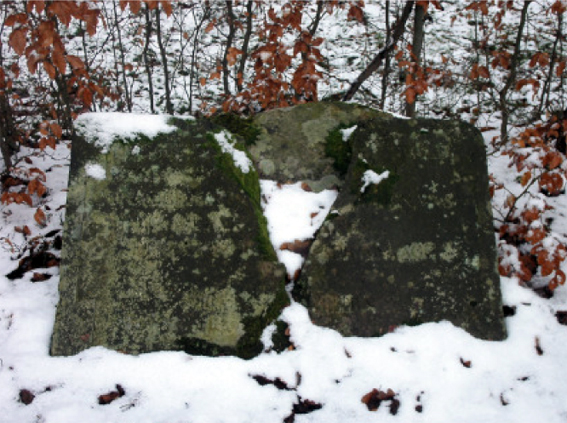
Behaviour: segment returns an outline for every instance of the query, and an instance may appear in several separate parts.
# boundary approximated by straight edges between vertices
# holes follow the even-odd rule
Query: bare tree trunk
[[[166,50],[163,43],[161,27],[161,16],[159,6],[156,10],[156,29],[158,44],[160,50],[160,54],[164,73],[164,79],[166,102],[166,113],[173,115],[174,113],[173,106],[171,100],[171,94],[169,73],[167,57]]]
[[[323,15],[323,8],[326,2],[322,0],[318,0],[317,3],[317,9],[315,17],[310,28],[309,27],[309,32],[311,36],[314,36],[318,28],[318,27]]]
[[[395,22],[392,39],[377,55],[362,73],[357,78],[352,84],[342,100],[345,101],[349,101],[359,89],[362,84],[379,68],[387,55],[392,51],[403,34],[405,30],[405,26],[413,8],[415,1],[407,1],[405,4],[401,17]]]
[[[151,66],[150,59],[148,55],[149,45],[151,40],[152,26],[152,21],[150,15],[150,11],[148,6],[146,3],[145,10],[145,20],[146,24],[145,31],[145,44],[143,54],[146,71],[148,78],[148,83],[150,106],[150,110],[153,115],[155,112],[153,86]]]
[[[193,49],[191,59],[190,79],[189,86],[189,113],[193,114],[192,110],[193,106],[193,89],[196,78],[196,57],[199,44],[199,34],[204,23],[209,18],[211,9],[209,5],[205,4],[203,10],[203,14],[196,27],[194,31],[193,45]]]
[[[552,50],[550,61],[548,74],[544,83],[542,94],[539,105],[537,111],[537,118],[542,113],[544,106],[549,108],[550,101],[549,99],[550,95],[551,81],[553,77],[553,71],[555,63],[557,59],[557,48],[559,41],[562,37],[563,14],[558,13],[558,22],[557,31]],[[547,96],[547,101],[545,100]]]
[[[390,54],[386,52],[385,58],[384,71],[382,79],[381,95],[380,106],[379,104],[380,109],[384,110],[386,97],[387,93],[387,89],[390,67]],[[385,5],[385,9],[386,13],[385,17],[386,31],[386,46],[390,43],[391,36],[390,19],[390,1],[386,0]]]
[[[253,16],[252,14],[253,0],[249,0],[246,6],[246,30],[244,36],[242,47],[242,53],[237,74],[237,79],[236,83],[238,92],[241,92],[243,89],[243,85],[244,73],[247,59],[249,54],[248,49],[253,27]]]
[[[232,44],[236,30],[234,22],[236,18],[233,11],[233,7],[232,0],[227,0],[226,2],[229,31],[227,38],[226,48],[225,49],[222,62],[223,78],[223,84],[225,96],[228,98],[231,94],[229,84],[229,80],[228,57],[229,51],[232,47]]]
[[[12,166],[12,160],[13,154],[19,151],[18,134],[16,126],[13,119],[13,111],[6,94],[5,88],[0,91],[0,149],[6,170],[9,170]],[[0,68],[4,68],[4,60],[2,50],[2,46],[0,43]],[[2,35],[4,24],[0,30],[0,35]]]
[[[12,157],[19,149],[17,129],[13,120],[13,112],[4,92],[0,92],[0,149],[6,170],[9,170],[12,166]]]
[[[415,9],[414,16],[414,30],[413,34],[412,55],[412,61],[414,61],[416,67],[420,65],[420,61],[422,46],[423,44],[424,32],[425,10],[421,5],[417,4]],[[415,115],[416,106],[415,102],[416,99],[413,100],[415,101],[406,103],[406,116],[413,118]]]
[[[125,92],[125,96],[128,112],[132,112],[132,99],[131,94],[129,91],[126,74],[125,65],[125,56],[120,27],[116,4],[116,0],[113,0],[114,20],[115,20],[117,35],[118,35],[117,40],[120,54],[121,68],[121,74],[124,88]]]
[[[74,135],[74,131],[72,107],[72,101],[69,92],[68,84],[66,75],[62,74],[57,70],[55,81],[57,86],[57,97],[59,105],[59,109],[58,118],[61,128],[66,131],[67,135],[71,137]]]
[[[499,91],[499,106],[501,113],[501,128],[500,143],[505,144],[508,140],[508,124],[510,113],[507,102],[507,98],[509,90],[515,83],[522,36],[524,27],[527,20],[527,11],[532,0],[525,0],[523,6],[521,14],[521,18],[516,37],[514,51],[510,65],[510,71],[504,87]]]

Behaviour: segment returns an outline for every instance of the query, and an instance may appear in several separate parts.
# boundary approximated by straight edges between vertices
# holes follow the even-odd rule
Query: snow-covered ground
[[[280,423],[284,421],[339,423],[351,422],[520,423],[567,423],[567,326],[560,324],[555,313],[567,310],[567,286],[558,287],[552,299],[542,299],[510,278],[501,278],[504,302],[512,316],[506,318],[509,338],[501,343],[478,340],[447,322],[430,323],[415,327],[401,327],[383,337],[366,339],[343,337],[335,331],[313,325],[305,308],[295,303],[285,309],[280,318],[288,323],[294,348],[280,353],[268,350],[250,361],[229,357],[213,358],[187,355],[181,352],[159,352],[132,357],[97,346],[72,357],[50,357],[48,352],[57,301],[58,267],[30,271],[21,279],[9,280],[5,276],[19,265],[16,259],[29,239],[47,234],[61,228],[70,150],[62,143],[55,152],[39,154],[28,149],[29,160],[22,165],[47,171],[48,197],[44,201],[34,197],[34,207],[14,204],[0,206],[0,396],[0,423],[105,423],[109,422],[158,423],[187,422]],[[310,237],[321,223],[336,194],[332,192],[316,194],[305,191],[300,184],[279,186],[271,181],[263,181],[262,185],[272,241],[276,245]],[[45,226],[33,220],[37,207],[41,207],[47,218]],[[281,257],[291,272],[302,258]],[[32,282],[33,272],[53,275],[49,280]],[[493,160],[492,172],[506,172],[506,167]],[[121,120],[124,124],[118,130],[123,136],[129,121]]]

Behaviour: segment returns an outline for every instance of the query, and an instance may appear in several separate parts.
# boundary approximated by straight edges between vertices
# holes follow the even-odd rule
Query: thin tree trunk
[[[323,8],[325,3],[326,2],[322,0],[318,0],[317,3],[317,9],[315,17],[310,28],[309,27],[309,32],[311,36],[314,36],[318,28],[318,27],[323,15]]]
[[[13,120],[13,111],[6,94],[6,90],[0,90],[0,149],[6,170],[7,172],[12,166],[12,160],[13,154],[19,151],[18,135],[16,126]],[[3,60],[2,47],[0,44],[0,68],[3,68],[4,65]],[[1,26],[0,34],[1,36],[4,29],[4,25]]]
[[[164,79],[166,102],[166,113],[173,115],[174,113],[173,106],[171,100],[171,92],[169,78],[169,73],[167,57],[166,50],[164,46],[162,38],[161,23],[161,16],[159,8],[156,8],[156,28],[158,44],[160,52],[164,74]]]
[[[13,154],[19,151],[19,145],[17,141],[17,130],[14,124],[12,116],[13,116],[13,112],[3,91],[0,95],[0,149],[6,170],[9,170],[12,166],[12,160]]]
[[[524,3],[521,14],[521,18],[516,37],[514,51],[511,61],[510,68],[510,72],[504,86],[499,93],[499,106],[501,113],[501,130],[500,143],[505,144],[508,140],[508,122],[510,113],[508,109],[507,100],[508,92],[515,82],[519,57],[520,53],[521,41],[524,27],[527,20],[527,14],[528,8],[532,0],[525,0]]]
[[[249,0],[246,6],[246,30],[244,36],[242,47],[242,53],[237,73],[237,78],[236,83],[238,92],[242,92],[243,88],[244,73],[247,59],[249,54],[248,49],[253,27],[252,10],[253,4],[253,0]]]
[[[362,73],[357,78],[352,84],[342,100],[347,101],[351,100],[354,95],[359,89],[362,84],[379,68],[387,55],[392,51],[403,34],[405,30],[405,26],[413,8],[415,1],[408,1],[405,5],[401,17],[395,22],[392,39],[377,55]]]
[[[57,70],[55,81],[57,86],[58,94],[58,100],[60,111],[58,118],[59,118],[60,125],[67,133],[71,138],[74,134],[74,129],[72,113],[72,102],[70,97],[68,88],[67,77]]]
[[[559,41],[562,36],[562,28],[563,14],[558,14],[558,24],[556,36],[552,50],[548,74],[543,86],[542,94],[537,112],[538,117],[542,113],[544,106],[548,107],[550,102],[549,99],[550,95],[551,81],[553,77],[553,71],[555,63],[557,59],[557,48]],[[544,100],[547,96],[547,101]]]
[[[132,112],[132,100],[131,95],[129,91],[126,74],[125,65],[125,56],[120,27],[116,4],[116,0],[113,0],[113,4],[114,16],[118,38],[117,38],[120,55],[121,67],[121,74],[124,88],[125,92],[125,96],[128,112]]]
[[[417,4],[415,9],[414,16],[414,26],[412,50],[412,61],[414,61],[416,67],[420,66],[421,51],[423,43],[424,33],[425,10],[421,5]],[[413,118],[415,115],[416,105],[416,101],[415,97],[413,102],[406,102],[406,116]]]
[[[151,68],[150,59],[148,55],[149,45],[151,40],[152,26],[152,22],[148,5],[146,3],[145,10],[145,18],[146,22],[145,35],[145,44],[143,54],[146,71],[148,78],[148,83],[150,106],[150,110],[152,114],[155,114],[154,95],[153,90],[152,73]]]
[[[199,34],[203,25],[206,20],[210,15],[210,7],[205,4],[202,17],[195,28],[193,42],[193,48],[191,60],[190,78],[189,87],[189,112],[192,116],[193,96],[193,92],[194,82],[196,78],[196,74],[195,70],[196,66],[196,58],[198,46],[199,45],[198,40]]]
[[[381,96],[380,105],[380,109],[384,110],[387,92],[388,81],[390,68],[390,54],[386,52],[385,58],[384,71],[382,79]],[[390,21],[390,0],[386,0],[385,4],[386,16],[385,14],[386,32],[386,46],[390,43],[391,34]]]
[[[222,61],[223,79],[223,84],[225,96],[228,98],[231,94],[229,84],[229,80],[228,57],[229,51],[232,47],[232,44],[236,30],[234,22],[236,17],[233,12],[232,0],[226,0],[227,16],[229,28],[229,32],[227,38],[227,42]]]

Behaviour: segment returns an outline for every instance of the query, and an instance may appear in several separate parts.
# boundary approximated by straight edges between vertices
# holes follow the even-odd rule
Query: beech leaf
[[[9,37],[9,44],[19,56],[23,55],[26,45],[27,28],[23,27],[13,30]]]
[[[41,208],[38,208],[35,213],[34,215],[34,219],[37,223],[39,226],[43,227],[46,225],[47,219],[45,214]]]

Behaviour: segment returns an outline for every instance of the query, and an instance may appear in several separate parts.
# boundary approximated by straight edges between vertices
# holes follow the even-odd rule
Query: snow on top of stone
[[[244,151],[239,150],[234,147],[234,141],[230,132],[224,130],[220,132],[213,135],[214,136],[222,151],[229,154],[233,157],[234,163],[243,173],[248,173],[252,164],[251,160],[248,157]]]
[[[103,166],[97,163],[88,163],[85,165],[85,169],[86,175],[94,179],[98,180],[102,180],[106,179],[106,171]]]
[[[176,127],[168,124],[169,115],[154,115],[134,113],[104,112],[98,113],[86,113],[79,116],[76,121],[76,126],[80,134],[86,138],[87,142],[92,143],[104,153],[106,153],[116,138],[133,138],[137,135],[144,135],[150,138],[154,137],[160,133],[169,133],[175,130]]]
[[[357,129],[358,125],[355,125],[349,128],[339,130],[342,134],[342,138],[344,142],[347,142],[350,138],[356,129]]]
[[[362,179],[363,185],[361,188],[360,193],[364,193],[365,189],[371,184],[378,184],[384,180],[389,177],[389,171],[385,171],[383,172],[379,175],[375,172],[371,170],[367,170],[363,175]]]

